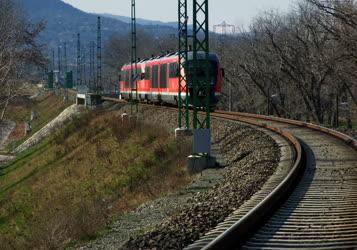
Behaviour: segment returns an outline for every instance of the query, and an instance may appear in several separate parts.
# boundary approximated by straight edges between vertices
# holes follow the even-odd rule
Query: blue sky
[[[248,26],[252,18],[264,10],[275,9],[283,12],[288,10],[296,0],[210,0],[210,25],[221,23],[224,20],[231,24],[239,26]],[[168,21],[177,21],[177,0],[136,0],[137,8],[137,17],[153,20]],[[62,0],[78,8],[87,12],[98,13],[105,13],[130,16],[130,0]],[[188,0],[190,4],[193,0]]]

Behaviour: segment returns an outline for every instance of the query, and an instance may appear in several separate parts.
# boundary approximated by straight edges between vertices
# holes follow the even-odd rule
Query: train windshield
[[[211,85],[215,85],[215,84],[217,81],[217,77],[218,71],[217,66],[218,68],[217,62],[213,61],[209,61],[209,73],[210,81]],[[205,80],[206,76],[206,73],[205,64],[203,60],[200,62],[199,60],[199,66],[197,69],[197,73],[198,79],[199,81],[204,80]],[[192,78],[194,73],[193,70],[193,61],[189,61],[188,64],[188,75],[187,73],[188,82],[192,84]]]

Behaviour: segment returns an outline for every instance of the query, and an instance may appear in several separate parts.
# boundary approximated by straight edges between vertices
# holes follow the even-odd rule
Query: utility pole
[[[101,44],[101,19],[99,15],[98,17],[98,21],[97,26],[98,24],[97,35],[97,76],[96,89],[96,93],[99,94],[101,93],[102,89],[102,67]]]
[[[52,66],[52,71],[56,70],[55,69],[55,51],[56,50],[52,49],[52,64],[51,68]]]
[[[85,47],[82,47],[82,61],[83,77],[83,81],[84,85],[88,86],[87,83],[86,67],[86,52]]]
[[[138,99],[137,78],[138,77],[137,70],[137,55],[136,24],[136,5],[135,0],[131,0],[131,91],[130,100],[132,105],[131,106],[131,112],[133,115],[133,109],[135,105],[135,113],[139,112],[138,111]]]
[[[188,128],[189,121],[187,117],[189,117],[187,99],[189,98],[189,104],[192,104],[193,112],[192,122],[193,126],[193,150],[192,155],[188,156],[188,163],[189,169],[195,171],[206,168],[215,166],[216,162],[214,157],[211,156],[211,108],[211,94],[215,93],[211,85],[211,79],[210,75],[211,65],[209,59],[209,15],[208,0],[193,0],[193,22],[192,39],[193,43],[192,50],[188,57],[188,51],[191,46],[188,46],[187,23],[188,18],[187,11],[187,0],[179,0],[179,58],[180,70],[184,69],[186,78],[184,78],[181,70],[180,84],[181,100],[179,100],[179,125],[183,125],[183,117],[186,118],[186,125]],[[191,133],[185,133],[183,129],[179,128],[184,136]],[[184,80],[186,81],[186,89],[181,85]],[[186,94],[183,100],[182,93]],[[200,110],[204,112],[199,114]],[[176,130],[176,136],[178,135]]]
[[[66,74],[68,70],[67,57],[67,45],[65,41],[64,43],[64,70],[65,74]]]
[[[96,81],[95,80],[95,43],[96,42],[92,41],[90,43],[90,71],[89,75],[90,75],[89,85],[89,89],[92,91]]]
[[[50,89],[53,89],[54,85],[54,76],[55,62],[54,55],[55,57],[54,53],[55,55],[54,49],[52,49],[52,53],[50,54],[52,54],[51,63],[51,70],[52,71],[48,72],[48,86],[46,86]]]
[[[64,46],[64,69],[65,83],[66,93],[65,100],[68,100],[68,94],[67,89],[69,88],[73,88],[73,71],[71,70],[69,70],[68,66],[67,49],[67,44],[65,41]]]
[[[193,0],[193,62],[192,60],[193,68],[192,86],[193,88],[193,129],[205,129],[209,130],[211,126],[211,109],[210,105],[211,101],[211,91],[210,81],[211,81],[209,72],[210,68],[209,55],[209,33],[208,0]],[[203,78],[199,76],[198,70],[202,67],[203,64],[205,75]],[[198,115],[199,109],[203,109],[205,114],[202,117]],[[198,52],[203,53],[203,59],[199,59]]]
[[[61,72],[61,49],[59,45],[58,48],[58,59],[57,57],[58,61],[58,75],[59,79],[57,80],[60,80]]]
[[[81,47],[80,37],[80,33],[78,33],[77,36],[77,81],[76,85],[77,87],[82,84],[81,79],[81,49],[80,45]]]
[[[189,50],[188,41],[188,24],[187,26],[188,18],[188,11],[187,0],[178,0],[178,21],[179,43],[179,66],[178,70],[179,78],[179,84],[178,107],[179,111],[178,116],[178,129],[184,129],[188,130],[190,126],[190,122],[189,117],[190,114],[189,109],[189,94],[187,74],[188,50]]]

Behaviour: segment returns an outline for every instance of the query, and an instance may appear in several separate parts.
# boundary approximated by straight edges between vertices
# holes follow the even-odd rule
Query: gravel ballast
[[[212,149],[213,153],[217,158],[220,168],[206,170],[196,176],[195,181],[186,189],[143,205],[134,211],[120,217],[109,229],[105,234],[80,249],[181,249],[189,245],[214,227],[240,206],[256,192],[260,189],[265,182],[274,172],[279,162],[280,156],[279,148],[273,139],[264,133],[251,127],[236,122],[212,119],[212,138],[213,142]],[[165,128],[173,132],[177,125],[177,113],[169,110],[145,106],[141,108],[142,112],[139,118],[152,124],[158,124],[159,129]],[[120,113],[126,112],[130,113],[130,106],[120,109]]]

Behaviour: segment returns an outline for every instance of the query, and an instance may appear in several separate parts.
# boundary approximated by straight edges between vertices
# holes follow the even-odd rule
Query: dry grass
[[[16,128],[10,136],[8,150],[12,149],[36,132],[50,121],[60,114],[64,109],[74,102],[63,102],[63,95],[56,95],[53,93],[48,93],[42,95],[37,98],[33,99],[29,99],[29,96],[20,96],[12,100],[8,108],[5,119],[8,119],[16,122]],[[37,112],[38,118],[32,122],[32,132],[26,137],[24,127],[25,129],[24,123],[30,121],[31,111],[33,110]]]
[[[89,113],[77,119],[56,134],[52,139],[45,142],[30,151],[26,152],[16,161],[8,166],[0,177],[0,241],[4,249],[21,249],[25,248],[48,249],[62,247],[71,242],[89,239],[93,237],[117,216],[161,195],[171,192],[187,185],[192,180],[186,169],[186,156],[189,151],[188,142],[178,142],[168,133],[161,128],[134,122],[123,123],[113,112],[100,112],[98,113]]]

